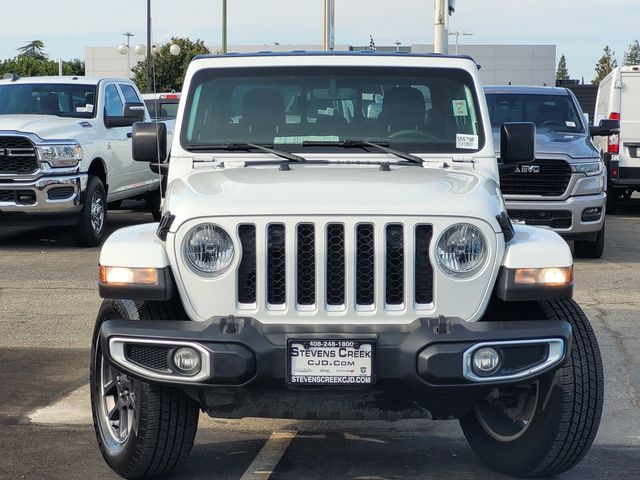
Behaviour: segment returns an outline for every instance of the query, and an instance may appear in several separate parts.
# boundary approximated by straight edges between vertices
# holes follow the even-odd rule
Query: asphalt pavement
[[[116,478],[100,457],[91,423],[87,389],[90,336],[100,301],[97,293],[96,280],[99,249],[76,249],[65,231],[53,229],[23,229],[0,227],[0,479],[93,479]],[[186,467],[176,478],[257,479],[324,479],[343,478],[364,480],[387,479],[493,479],[508,478],[490,471],[472,454],[456,421],[326,422],[254,419],[232,420],[211,419],[202,415],[195,446]],[[606,255],[601,260],[577,260],[575,268],[576,286],[575,297],[594,324],[604,359],[606,396],[602,424],[594,445],[581,464],[558,479],[640,479],[640,252],[640,200],[634,199],[619,215],[607,217]],[[130,209],[110,212],[109,229],[153,220],[136,203]]]

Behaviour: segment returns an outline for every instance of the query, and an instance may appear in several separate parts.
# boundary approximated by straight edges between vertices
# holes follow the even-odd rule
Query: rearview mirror
[[[620,120],[605,119],[601,119],[598,126],[593,126],[589,127],[589,132],[591,136],[608,136],[619,132],[620,126]]]
[[[165,123],[159,122],[138,122],[133,125],[132,138],[132,156],[135,161],[154,163],[162,163],[166,161],[167,157],[167,128]]]
[[[105,125],[107,128],[132,126],[135,122],[141,122],[145,120],[145,107],[143,103],[137,102],[124,103],[123,116],[109,116],[105,115]]]
[[[500,152],[501,160],[504,164],[511,163],[524,163],[533,161],[535,158],[535,142],[536,128],[534,123],[527,122],[502,123],[500,141]]]

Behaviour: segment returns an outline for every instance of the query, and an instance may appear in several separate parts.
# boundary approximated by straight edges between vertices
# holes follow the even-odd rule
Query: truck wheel
[[[570,469],[580,461],[591,446],[599,426],[603,403],[603,368],[597,340],[588,320],[578,305],[572,299],[542,302],[542,307],[549,319],[569,321],[573,332],[571,351],[564,365],[552,375],[530,384],[496,388],[474,406],[470,412],[460,420],[465,437],[476,454],[490,467],[504,473],[520,477],[543,477],[558,474]]]
[[[605,226],[604,223],[602,229],[598,232],[595,240],[591,241],[574,241],[574,253],[577,258],[601,258],[604,252],[605,236]]]
[[[107,218],[107,208],[105,188],[100,178],[95,176],[89,176],[84,205],[80,213],[79,221],[74,231],[74,240],[77,245],[83,247],[94,247],[99,245],[104,237]]]
[[[100,450],[106,462],[116,473],[126,478],[149,478],[166,475],[184,463],[192,448],[197,428],[199,412],[199,405],[180,390],[152,384],[128,376],[109,363],[101,353],[100,328],[105,320],[180,319],[181,308],[169,302],[147,302],[127,300],[104,300],[97,317],[93,335],[90,375],[91,402],[94,428]]]
[[[148,205],[153,216],[154,221],[160,221],[161,217],[161,201],[160,188],[154,190],[147,194],[145,198],[147,205]]]

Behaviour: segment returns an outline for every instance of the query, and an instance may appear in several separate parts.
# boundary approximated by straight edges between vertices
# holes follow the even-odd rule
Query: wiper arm
[[[275,155],[279,157],[290,161],[301,162],[307,161],[304,157],[288,152],[272,148],[264,145],[249,143],[233,143],[229,142],[224,144],[198,145],[190,145],[188,149],[197,151],[218,149],[227,151],[244,150],[249,150],[253,149],[258,150]]]
[[[425,162],[423,159],[417,156],[389,147],[389,142],[375,142],[364,140],[345,139],[341,141],[306,141],[301,144],[304,146],[338,146],[346,148],[353,148],[372,147],[382,151],[393,155],[413,163],[421,165]]]

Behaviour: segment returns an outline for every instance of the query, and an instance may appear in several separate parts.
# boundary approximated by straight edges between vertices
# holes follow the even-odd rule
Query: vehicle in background
[[[176,118],[180,97],[180,93],[173,92],[169,93],[148,93],[142,94],[142,98],[144,101],[152,119],[167,120]]]
[[[518,165],[510,169],[502,169],[500,177],[501,188],[511,220],[531,225],[549,227],[568,240],[574,240],[574,253],[577,257],[600,258],[604,252],[605,229],[605,173],[598,151],[592,143],[591,134],[586,119],[574,95],[567,88],[549,87],[487,86],[485,92],[497,151],[501,126],[505,122],[533,122],[536,126],[536,158],[533,163]]]
[[[484,462],[502,472],[523,477],[549,476],[571,469],[587,452],[597,432],[603,401],[603,372],[597,341],[586,316],[573,300],[573,259],[567,243],[551,230],[509,223],[501,193],[491,127],[476,65],[469,57],[363,52],[296,53],[198,56],[187,71],[170,164],[166,162],[164,124],[137,123],[133,135],[134,159],[168,171],[168,187],[161,222],[118,229],[103,245],[99,264],[99,291],[104,300],[96,318],[92,347],[90,385],[93,417],[100,451],[111,469],[128,478],[163,476],[181,467],[192,447],[201,410],[217,418],[262,417],[345,420],[350,419],[457,418],[471,447]],[[535,126],[530,123],[502,124],[502,164],[529,165],[534,158]]]
[[[640,66],[626,66],[615,68],[599,83],[594,119],[596,124],[604,120],[619,121],[619,132],[614,132],[609,136],[596,142],[607,170],[608,208],[610,212],[615,213],[619,203],[623,199],[629,198],[634,192],[640,190]]]
[[[131,139],[133,123],[150,119],[136,85],[129,80],[114,78],[66,77],[45,77],[23,78],[13,76],[0,82],[0,225],[52,225],[71,226],[76,243],[81,246],[97,246],[104,237],[107,218],[107,204],[130,198],[146,198],[157,217],[160,205],[160,177],[145,166],[133,161]]]

